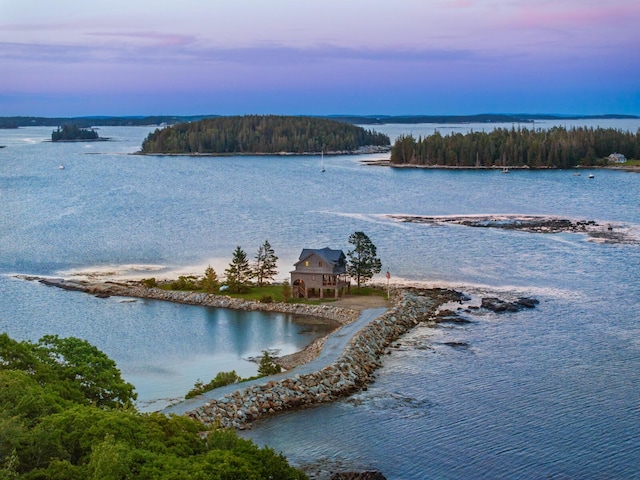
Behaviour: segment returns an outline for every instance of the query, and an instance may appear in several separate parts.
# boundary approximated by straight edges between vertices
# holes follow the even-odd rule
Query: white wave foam
[[[115,280],[138,279],[143,278],[166,269],[167,267],[163,265],[147,264],[123,264],[119,265],[108,265],[92,266],[78,269],[66,270],[61,270],[56,273],[63,277],[70,277],[78,279],[97,280]]]
[[[478,283],[454,282],[439,280],[411,280],[397,277],[392,279],[389,285],[391,290],[399,288],[409,287],[430,289],[439,288],[459,291],[473,297],[496,295],[508,297],[525,297],[530,296],[554,299],[568,299],[577,300],[585,298],[581,293],[574,290],[532,286],[500,285],[490,285]],[[387,282],[375,279],[370,285],[387,289]]]

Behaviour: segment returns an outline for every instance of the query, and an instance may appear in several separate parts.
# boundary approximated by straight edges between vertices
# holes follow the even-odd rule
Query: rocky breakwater
[[[294,314],[325,318],[340,325],[351,323],[358,317],[359,313],[355,310],[340,308],[328,305],[312,305],[274,302],[268,303],[239,299],[224,295],[217,295],[198,292],[165,290],[157,288],[148,288],[135,283],[96,282],[30,277],[23,277],[28,280],[37,280],[43,284],[68,290],[79,291],[105,298],[112,296],[117,296],[139,298],[202,306],[251,311],[262,311]]]
[[[381,365],[380,358],[392,342],[421,322],[432,320],[439,306],[448,301],[458,300],[460,294],[445,290],[417,290],[407,289],[399,292],[392,308],[361,329],[351,340],[338,360],[317,372],[271,381],[241,389],[216,400],[211,400],[186,414],[205,424],[218,424],[222,426],[242,429],[256,419],[281,411],[331,401],[355,392],[367,384],[373,373]]]

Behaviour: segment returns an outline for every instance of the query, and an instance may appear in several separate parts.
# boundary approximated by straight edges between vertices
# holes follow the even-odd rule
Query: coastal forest
[[[250,441],[242,439],[233,431],[208,427],[186,416],[169,416],[159,413],[142,414],[133,407],[136,396],[133,385],[123,380],[115,362],[86,341],[75,338],[60,338],[54,335],[44,336],[36,343],[14,340],[2,332],[0,339],[0,479],[117,479],[130,478],[154,480],[173,479],[261,479],[304,480],[307,476],[289,465],[284,457],[267,447],[260,448]]]
[[[315,117],[262,115],[249,115],[212,118],[188,123],[178,124],[154,131],[142,142],[141,154],[245,154],[258,153],[271,154],[286,153],[299,154],[324,152],[353,152],[364,146],[389,146],[389,136],[357,126],[337,121]]]
[[[591,128],[581,127],[568,129],[563,127],[554,127],[549,130],[520,128],[499,128],[489,132],[452,133],[444,136],[438,132],[426,137],[417,139],[410,135],[398,137],[392,148],[390,161],[392,165],[442,166],[457,167],[490,167],[571,168],[579,165],[586,166],[602,165],[606,163],[606,157],[613,153],[622,153],[628,159],[640,159],[640,131],[634,133],[613,129]]]

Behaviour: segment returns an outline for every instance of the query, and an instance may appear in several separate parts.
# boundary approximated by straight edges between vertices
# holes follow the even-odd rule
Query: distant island
[[[324,152],[329,153],[353,153],[378,149],[388,150],[391,141],[387,135],[350,124],[317,117],[262,115],[248,115],[211,118],[189,123],[182,123],[155,130],[143,141],[140,153],[145,154],[209,154],[226,155],[249,154],[307,154]]]
[[[570,115],[548,114],[475,114],[473,115],[397,115],[393,116],[383,115],[359,116],[339,115],[328,117],[337,120],[362,125],[393,124],[431,124],[435,123],[442,124],[481,123],[532,123],[542,120],[584,120],[601,119],[605,120],[618,119],[638,119],[640,117],[633,115],[607,114],[601,115]]]
[[[109,139],[99,137],[98,132],[90,128],[81,128],[76,125],[64,125],[51,133],[51,142],[62,142],[85,141],[104,141]]]
[[[554,127],[547,130],[513,127],[509,129],[498,128],[490,132],[453,133],[444,136],[437,132],[432,135],[417,139],[410,135],[399,136],[392,148],[390,159],[391,166],[409,166],[463,168],[488,168],[497,167],[532,168],[570,168],[578,166],[606,166],[610,161],[630,163],[627,159],[640,159],[640,133],[632,133],[614,129],[590,128],[583,127],[575,128]]]
[[[435,123],[443,124],[464,123],[530,123],[541,120],[630,119],[636,119],[640,117],[633,115],[610,114],[596,115],[525,114],[474,114],[472,115],[337,115],[311,116],[315,118],[323,118],[351,124],[362,125]],[[179,123],[192,122],[212,118],[219,118],[219,115],[208,115],[174,116],[166,115],[164,116],[125,116],[121,117],[105,116],[70,117],[47,117],[25,116],[0,117],[0,129],[10,129],[33,126],[57,126],[65,124],[73,124],[83,128],[94,126],[136,126],[173,125]]]

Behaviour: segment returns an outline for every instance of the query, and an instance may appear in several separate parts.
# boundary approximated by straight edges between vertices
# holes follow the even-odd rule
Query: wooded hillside
[[[539,168],[569,168],[578,165],[595,165],[603,163],[603,158],[613,153],[622,153],[629,159],[640,159],[640,131],[633,133],[613,129],[573,128],[554,127],[548,130],[530,130],[526,128],[497,129],[491,132],[472,132],[465,135],[459,133],[442,136],[439,132],[424,138],[415,139],[411,136],[402,136],[397,139],[392,149],[391,163],[399,165],[408,164],[430,166],[439,165],[444,166],[475,167],[505,166]]]
[[[253,115],[212,118],[190,123],[183,123],[156,130],[145,139],[140,153],[207,154],[277,153],[285,152],[298,154],[322,152],[354,151],[361,147],[369,145],[383,146],[391,144],[388,136],[353,125],[331,120],[314,117],[282,116],[263,116]]]

